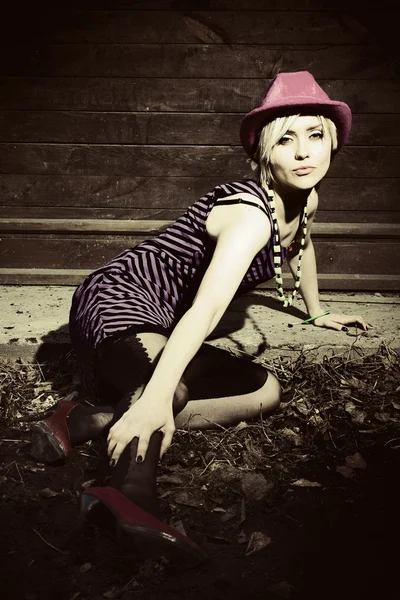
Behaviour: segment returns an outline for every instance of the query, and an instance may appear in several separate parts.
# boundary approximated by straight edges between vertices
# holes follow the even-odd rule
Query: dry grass
[[[309,598],[309,587],[319,569],[332,568],[321,580],[341,582],[348,587],[348,564],[356,564],[352,577],[358,590],[361,572],[376,571],[377,553],[366,566],[371,550],[388,532],[386,522],[394,523],[398,510],[387,505],[394,492],[384,497],[385,486],[395,487],[400,441],[400,381],[399,356],[385,344],[377,352],[360,354],[356,350],[316,362],[313,354],[305,352],[295,360],[279,359],[265,365],[276,372],[283,386],[283,401],[278,411],[263,419],[208,431],[178,431],[159,469],[158,488],[165,519],[200,542],[209,554],[224,562],[227,580],[236,586],[242,581],[236,574],[245,568],[250,569],[252,582],[264,597],[267,584],[294,585],[301,597]],[[24,442],[29,440],[30,422],[75,388],[76,367],[72,354],[57,363],[40,365],[0,362],[0,445],[4,466],[0,468],[0,494],[8,512],[3,525],[11,548],[15,540],[27,538],[25,562],[29,564],[28,575],[36,572],[37,586],[43,586],[42,573],[47,572],[49,560],[57,561],[58,586],[70,586],[69,598],[74,596],[70,581],[79,582],[79,589],[86,598],[99,598],[112,586],[114,597],[125,597],[127,583],[136,579],[129,598],[165,598],[163,585],[171,581],[179,598],[188,586],[199,591],[196,597],[212,597],[214,577],[212,569],[208,573],[208,587],[197,573],[174,577],[166,571],[163,562],[151,563],[151,570],[143,571],[139,563],[133,568],[131,555],[113,560],[108,537],[102,544],[91,530],[76,540],[77,546],[63,555],[64,544],[74,529],[77,497],[98,475],[106,448],[89,443],[75,450],[65,465],[56,469],[33,465]],[[35,598],[54,597],[53,584],[46,579],[50,595],[38,594]],[[101,569],[79,570],[88,562],[102,565]],[[19,573],[22,564],[18,550],[13,568]],[[377,580],[383,579],[385,557],[384,553]],[[321,529],[327,541],[320,552]],[[310,544],[315,548],[312,561],[309,556]],[[103,567],[108,559],[110,568],[104,571]],[[364,529],[367,535],[356,542]],[[304,578],[309,567],[311,579]],[[331,598],[327,589],[321,595]],[[36,564],[31,567],[32,554]]]

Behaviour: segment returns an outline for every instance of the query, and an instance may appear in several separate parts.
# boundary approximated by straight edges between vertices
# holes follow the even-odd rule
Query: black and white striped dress
[[[73,344],[93,351],[103,339],[132,326],[139,325],[158,326],[170,332],[180,317],[191,304],[213,254],[214,244],[206,232],[206,220],[216,200],[243,192],[250,193],[260,198],[272,223],[267,196],[256,182],[249,178],[226,184],[219,185],[197,201],[167,229],[155,237],[124,251],[104,266],[90,274],[76,290],[73,297],[70,319],[70,331]],[[266,246],[255,256],[238,289],[235,297],[254,289],[257,285],[274,277],[272,239]],[[282,248],[282,263],[286,256],[287,250]]]

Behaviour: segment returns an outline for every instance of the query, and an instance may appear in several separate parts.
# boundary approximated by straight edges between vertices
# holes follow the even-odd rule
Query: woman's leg
[[[143,332],[123,336],[117,339],[111,338],[99,346],[97,355],[98,361],[98,368],[101,378],[99,385],[102,396],[108,393],[113,403],[117,400],[114,416],[114,422],[118,420],[141,396],[152,374],[156,363],[167,341],[167,337],[159,333]],[[126,447],[116,465],[110,469],[109,486],[118,490],[137,505],[151,514],[159,516],[159,508],[156,490],[156,475],[162,439],[162,433],[155,431],[151,437],[145,459],[141,464],[136,461],[136,455],[138,438],[134,438]],[[179,397],[180,401],[187,402],[187,397]]]
[[[90,488],[84,491],[80,496],[81,515],[104,527],[111,520],[112,528],[116,524],[121,535],[127,536],[131,547],[135,547],[142,553],[177,555],[179,561],[188,560],[197,562],[204,559],[204,553],[194,542],[176,530],[161,521],[156,487],[158,462],[163,433],[156,431],[151,435],[145,458],[142,462],[136,462],[137,438],[133,438],[123,451],[116,465],[109,469],[110,475],[106,486]],[[98,364],[104,383],[104,391],[108,392],[113,388],[120,399],[116,407],[114,421],[118,420],[126,410],[139,399],[152,374],[156,363],[167,340],[166,336],[160,334],[143,332],[125,336],[102,345],[98,351]],[[179,411],[187,401],[186,387],[181,385],[174,397],[174,408]]]
[[[258,417],[267,413],[278,407],[280,403],[281,391],[279,382],[275,376],[261,365],[250,360],[234,356],[230,352],[205,343],[188,366],[184,374],[184,378],[188,387],[189,401],[185,408],[176,416],[175,423],[177,428],[206,429],[212,428],[218,425],[227,426],[241,421]]]
[[[244,358],[239,358],[226,351],[204,343],[187,367],[174,399],[175,420],[177,427],[204,429],[221,425],[226,426],[245,419],[250,419],[270,411],[277,407],[280,401],[280,386],[274,375],[260,365]],[[109,394],[114,390],[113,402],[119,396],[119,401],[115,410],[114,421],[118,420],[141,396],[167,341],[167,336],[151,332],[141,332],[109,340],[98,348],[98,366],[105,392]],[[137,438],[133,439],[126,447],[116,466],[111,469],[109,485],[119,490],[141,507],[152,514],[158,514],[158,504],[156,492],[156,473],[162,437],[161,432],[154,432],[151,437],[145,460],[141,463],[136,462]]]
[[[217,423],[226,425],[244,418],[250,418],[279,403],[279,386],[274,377],[259,365],[243,359],[237,359],[226,352],[205,344],[187,367],[174,399],[174,410],[176,421],[190,427],[193,420],[196,427],[210,427]],[[203,553],[192,541],[161,522],[156,487],[157,469],[162,438],[161,432],[156,431],[151,435],[144,462],[136,462],[137,438],[133,439],[126,447],[116,465],[110,468],[110,476],[106,487],[90,488],[82,493],[80,501],[83,513],[94,522],[104,525],[110,515],[114,515],[121,531],[129,534],[131,540],[136,543],[137,538],[151,540],[172,550],[179,549],[183,556],[202,559]],[[167,340],[166,336],[150,333],[137,333],[117,340],[111,340],[98,349],[98,364],[105,384],[104,391],[114,388],[121,398],[117,405],[114,420],[119,419],[141,396]],[[192,394],[191,409],[187,410],[188,388]]]

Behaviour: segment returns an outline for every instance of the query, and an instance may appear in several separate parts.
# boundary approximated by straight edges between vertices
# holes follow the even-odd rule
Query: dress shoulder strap
[[[257,207],[258,208],[268,216],[269,216],[267,210],[262,206],[254,202],[240,198],[236,198],[238,199],[225,200],[221,200],[215,203],[214,206],[215,207],[222,205],[244,204],[245,204]]]

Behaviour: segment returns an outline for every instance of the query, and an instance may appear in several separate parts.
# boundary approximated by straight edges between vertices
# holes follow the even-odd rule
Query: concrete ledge
[[[212,337],[211,342],[236,352],[250,354],[262,360],[272,360],[282,356],[296,356],[303,351],[312,351],[316,358],[326,354],[347,352],[354,348],[359,352],[372,352],[384,343],[396,351],[400,351],[400,296],[375,293],[321,294],[322,304],[333,312],[360,315],[374,327],[365,334],[351,326],[347,333],[327,330],[310,325],[300,325],[301,320],[306,316],[303,302],[299,300],[295,308],[283,309],[277,300],[275,292],[260,290],[237,300],[229,309]],[[69,350],[68,315],[75,286],[0,286],[0,303],[2,319],[0,330],[0,357],[28,361],[55,358]],[[300,323],[292,328],[287,327],[290,322]]]

